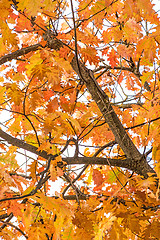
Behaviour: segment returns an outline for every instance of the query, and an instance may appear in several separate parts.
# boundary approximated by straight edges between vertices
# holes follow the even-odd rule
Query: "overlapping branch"
[[[138,150],[133,143],[131,139],[124,128],[113,109],[108,97],[103,91],[98,84],[94,76],[93,72],[86,67],[78,58],[78,55],[76,54],[71,63],[72,69],[77,73],[79,77],[85,84],[94,101],[95,101],[99,108],[106,122],[109,126],[113,133],[115,137],[116,142],[119,144],[126,156],[126,159],[111,159],[92,157],[79,157],[79,156],[64,158],[62,159],[68,164],[95,164],[115,166],[126,168],[146,177],[148,176],[147,172],[154,172],[154,170],[150,167],[145,158]],[[36,147],[24,142],[23,141],[13,137],[1,130],[0,131],[0,137],[6,140],[8,143],[31,152],[46,159],[54,159],[57,155],[52,156],[45,151],[39,151]],[[34,51],[38,50],[41,46],[40,44],[36,44],[16,51],[0,58],[0,64],[2,64],[13,59],[17,59],[18,57],[28,53]],[[60,40],[51,37],[50,39],[48,36],[48,47],[52,48],[56,47],[56,41],[62,48],[63,44]],[[41,179],[38,184],[36,189],[40,189],[39,188],[43,180],[44,176],[42,173]],[[131,70],[125,69],[129,71]]]
[[[117,158],[112,158],[114,159],[109,158],[95,157],[97,156],[89,157],[81,157],[74,155],[76,156],[70,157],[62,157],[62,159],[67,165],[84,164],[91,164],[104,165],[108,165],[120,167],[137,172],[139,175],[139,172],[135,169],[135,165],[132,160],[131,158],[123,158],[125,159]],[[38,151],[38,148],[34,146],[16,138],[6,133],[2,130],[0,128],[0,137],[2,138],[10,144],[18,147],[28,151],[32,153],[42,157],[47,160],[48,160],[49,158],[54,159],[60,154],[54,154],[56,155],[49,154],[45,151]],[[62,152],[67,149],[70,140],[68,140]]]

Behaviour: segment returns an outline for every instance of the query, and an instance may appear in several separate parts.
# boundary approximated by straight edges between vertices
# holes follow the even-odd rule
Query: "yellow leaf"
[[[0,13],[1,19],[5,20],[8,16],[10,11],[11,5],[10,6],[10,1],[6,0],[1,0],[0,3]],[[0,25],[1,27],[1,23]]]
[[[73,71],[71,66],[69,62],[64,60],[63,58],[59,57],[59,55],[55,50],[54,52],[54,56],[55,54],[54,59],[56,62],[56,64],[67,72],[70,73]]]
[[[143,72],[143,76],[142,74],[141,78],[143,86],[146,80],[148,82],[149,80],[149,83],[152,78],[153,80],[153,76],[154,72],[152,71],[146,71],[148,72]]]
[[[0,87],[0,104],[4,103],[5,99],[5,94],[6,88],[1,86]]]
[[[24,0],[26,1],[22,0],[19,0],[17,6],[18,4],[18,10],[21,10],[23,12],[25,9],[28,14],[32,14],[32,16],[38,15],[36,14],[41,11],[43,11],[39,8],[41,8],[41,1],[33,0]]]
[[[93,168],[91,166],[89,171],[88,169],[88,173],[89,172],[87,179],[85,180],[88,184],[92,184],[91,183],[93,179],[92,177],[93,173]]]
[[[155,185],[156,180],[153,176],[152,178],[152,175],[146,179],[142,180],[140,180],[137,182],[137,186],[140,187],[145,187],[149,188],[151,185]]]
[[[13,45],[11,46],[17,45],[17,43],[16,34],[11,31],[8,26],[5,22],[1,21],[1,20],[0,18],[0,23],[2,35],[3,43],[6,44],[7,44],[7,46]]]
[[[138,24],[134,18],[133,18],[131,19],[130,19],[125,23],[124,28],[124,36],[127,40],[129,42],[137,42],[138,38],[139,39],[141,35],[141,27],[139,23]]]
[[[43,151],[43,150],[47,152],[49,154],[53,154],[53,155],[58,153],[59,152],[57,148],[54,144],[52,144],[48,141],[46,142],[41,143],[40,147],[36,150],[39,151]]]
[[[43,61],[40,55],[40,53],[38,50],[36,53],[31,56],[30,61],[29,59],[30,64],[26,65],[27,73],[30,75],[31,74],[33,69],[39,65],[41,65]]]
[[[23,195],[29,194],[34,188],[33,186],[29,186],[23,193]]]

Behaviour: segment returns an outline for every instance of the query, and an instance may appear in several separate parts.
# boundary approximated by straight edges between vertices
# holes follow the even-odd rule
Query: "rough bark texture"
[[[76,164],[92,164],[105,165],[121,167],[126,168],[130,170],[135,170],[135,167],[131,159],[115,159],[96,157],[80,157],[76,156],[72,157],[66,157],[61,159],[69,165]],[[42,157],[46,159],[47,161],[50,156],[53,160],[57,155],[48,155],[46,151],[38,151],[38,148],[34,146],[24,142],[23,141],[13,137],[6,133],[0,129],[0,137],[7,141],[10,144],[26,150],[32,153]],[[138,174],[140,173],[138,172],[137,172]]]
[[[71,63],[71,65],[74,70],[78,75],[82,81],[84,81],[88,90],[92,97],[92,98],[96,103],[100,110],[103,115],[106,122],[109,126],[113,133],[116,141],[120,146],[128,159],[130,159],[132,163],[131,164],[138,173],[147,177],[147,172],[153,172],[153,170],[149,165],[146,160],[143,156],[138,150],[133,143],[131,139],[125,130],[117,115],[112,107],[108,97],[100,87],[95,79],[92,71],[87,69],[84,64],[83,64],[74,57]]]
[[[75,56],[72,60],[71,65],[73,69],[78,75],[80,79],[84,82],[87,88],[89,93],[91,94],[92,98],[96,103],[100,110],[103,115],[106,122],[109,126],[113,133],[115,137],[116,142],[119,144],[126,156],[126,160],[119,160],[122,164],[117,163],[117,165],[112,162],[111,165],[114,166],[120,166],[126,168],[146,177],[148,172],[155,172],[149,165],[144,157],[138,150],[125,130],[123,126],[110,103],[108,96],[104,92],[98,84],[94,76],[92,71],[85,67],[85,65],[78,60]],[[48,158],[46,151],[38,152],[36,147],[30,145],[22,141],[12,137],[0,130],[0,136],[11,144],[27,150],[45,158]],[[0,65],[6,62],[28,53],[32,51],[36,51],[42,45],[36,44],[25,48],[24,48],[0,58]],[[52,45],[50,40],[49,47],[57,49],[56,44],[56,38],[54,38],[54,42]],[[78,164],[84,163],[79,157],[79,162],[77,161],[75,162]],[[68,158],[67,164],[73,164],[69,160]],[[100,164],[97,158],[95,164]],[[57,40],[57,44],[59,44],[61,40]],[[89,163],[93,164],[94,160]],[[107,161],[105,165],[108,165]]]
[[[26,54],[32,51],[34,51],[38,50],[38,48],[42,45],[38,44],[37,44],[24,48],[20,49],[12,53],[6,55],[0,58],[0,65],[1,65],[6,62],[9,61],[14,60],[12,59],[17,59],[18,57]]]

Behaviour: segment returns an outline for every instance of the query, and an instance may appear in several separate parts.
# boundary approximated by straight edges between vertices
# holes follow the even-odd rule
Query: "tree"
[[[64,239],[159,239],[159,231],[160,227],[159,218],[160,136],[160,84],[159,67],[160,20],[151,0],[85,0],[70,1],[48,0],[37,1],[11,0],[1,0],[0,5],[0,25],[1,29],[0,48],[0,63],[1,67],[0,88],[0,108],[1,114],[0,145],[1,149],[0,162],[0,203],[0,235],[2,239],[39,239],[43,240]],[[59,185],[59,192],[54,191],[55,185]]]

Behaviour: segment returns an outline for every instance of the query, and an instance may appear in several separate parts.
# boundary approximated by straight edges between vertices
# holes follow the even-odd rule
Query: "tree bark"
[[[61,159],[65,162],[66,162],[67,165],[82,164],[89,164],[93,165],[95,164],[100,165],[104,165],[120,167],[136,172],[138,174],[145,176],[141,170],[140,172],[138,167],[137,169],[133,160],[129,158],[121,159],[116,158],[110,159],[112,158],[91,157],[81,157],[75,156],[73,157],[65,157]],[[50,156],[53,160],[54,159],[59,155],[57,154],[53,155],[49,154],[48,155],[46,151],[38,151],[38,148],[34,146],[23,141],[13,137],[7,133],[0,129],[0,137],[2,138],[10,144],[17,147],[28,151],[31,153],[35,154],[44,158],[45,158],[47,161]],[[152,172],[154,172],[153,169]],[[61,167],[61,162],[60,165]]]
[[[145,158],[138,150],[125,130],[125,129],[120,121],[111,104],[109,100],[109,98],[104,92],[98,84],[94,76],[92,71],[87,69],[83,63],[82,63],[74,57],[71,63],[71,65],[74,70],[82,81],[85,82],[87,88],[92,97],[92,98],[96,103],[102,114],[106,122],[109,126],[115,137],[116,142],[119,144],[128,159],[130,159],[131,163],[131,164],[138,173],[146,177],[148,176],[147,172],[154,172],[154,171],[147,162]]]
[[[77,73],[79,77],[85,84],[94,101],[95,101],[98,107],[103,115],[106,122],[109,126],[115,137],[116,142],[119,144],[123,151],[126,156],[126,159],[129,159],[130,163],[126,162],[127,168],[136,172],[137,173],[146,177],[148,176],[147,172],[154,172],[154,171],[147,162],[145,158],[138,150],[125,130],[117,115],[112,107],[108,97],[101,88],[98,84],[94,76],[92,71],[88,69],[85,65],[74,56],[70,64],[75,72]],[[38,153],[36,147],[32,146],[33,147],[24,144],[28,144],[20,140],[14,138],[9,135],[8,136],[0,129],[0,136],[11,144],[27,150],[45,158],[48,158],[49,155],[44,151]],[[36,44],[25,48],[24,48],[0,58],[0,64],[2,64],[13,59],[17,59],[17,57],[28,53],[32,51],[36,51],[42,45]],[[56,40],[55,38],[53,44],[50,43],[51,48],[54,48]],[[125,165],[124,160],[119,161],[123,161],[122,168]],[[57,45],[61,41],[57,39]]]

